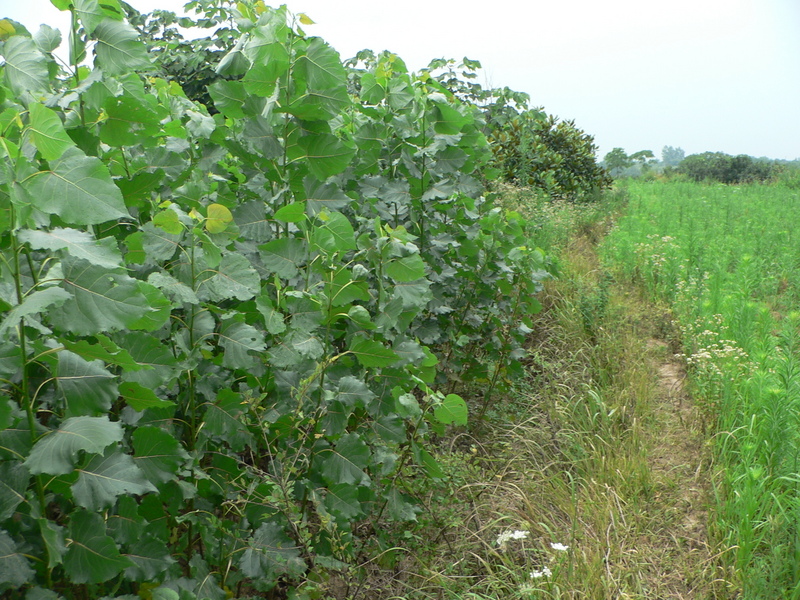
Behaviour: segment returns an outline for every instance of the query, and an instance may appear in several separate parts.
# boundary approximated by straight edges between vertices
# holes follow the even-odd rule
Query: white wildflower
[[[497,538],[496,543],[501,549],[505,547],[506,543],[511,540],[524,539],[528,537],[529,533],[528,531],[520,530],[508,530],[501,533]]]
[[[569,547],[569,546],[559,543],[551,543],[550,545],[552,549],[559,551],[567,551]]]
[[[530,577],[533,578],[549,577],[552,575],[552,571],[545,565],[541,571],[533,571],[530,573]]]

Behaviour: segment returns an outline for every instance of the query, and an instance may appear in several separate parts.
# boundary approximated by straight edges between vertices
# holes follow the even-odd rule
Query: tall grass
[[[800,313],[800,190],[787,186],[744,185],[739,187],[678,182],[634,182],[629,185],[629,212],[604,242],[603,258],[620,276],[641,282],[652,297],[670,302],[681,328],[683,351],[706,428],[714,436],[717,467],[713,531],[728,549],[720,555],[720,566],[746,599],[800,598]]]

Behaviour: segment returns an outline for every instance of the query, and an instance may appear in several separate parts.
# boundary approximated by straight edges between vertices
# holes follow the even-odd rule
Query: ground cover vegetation
[[[800,446],[800,395],[798,391],[798,339],[800,288],[798,243],[797,188],[789,184],[732,186],[683,182],[650,183],[633,181],[627,185],[631,200],[628,213],[603,245],[608,262],[618,265],[620,276],[642,283],[652,297],[668,303],[680,327],[681,351],[706,430],[713,440],[715,500],[709,527],[711,538],[720,545],[717,558],[718,580],[728,582],[722,597],[765,598],[796,598],[800,596],[797,523],[800,512],[798,489],[798,450]]]
[[[442,81],[452,70],[411,72],[393,53],[363,54],[345,67],[335,49],[302,31],[308,17],[254,3],[228,8],[197,2],[203,24],[224,29],[205,49],[220,56],[212,75],[201,63],[164,63],[144,20],[129,22],[119,2],[53,0],[72,15],[67,66],[53,58],[62,34],[46,26],[31,34],[22,24],[0,20],[2,80],[0,87],[0,301],[3,311],[0,334],[0,593],[27,599],[130,597],[162,599],[264,596],[317,598],[335,575],[389,553],[406,524],[419,518],[419,483],[448,480],[430,442],[449,428],[479,422],[522,369],[540,293],[553,268],[536,246],[531,221],[503,206],[485,187],[502,166],[487,140],[485,110]],[[569,125],[561,132],[586,152],[592,142]],[[596,190],[606,185],[599,171],[576,184]],[[570,198],[580,197],[573,180],[556,181]],[[191,58],[181,38],[159,40]],[[179,80],[187,70],[198,75],[186,91]]]

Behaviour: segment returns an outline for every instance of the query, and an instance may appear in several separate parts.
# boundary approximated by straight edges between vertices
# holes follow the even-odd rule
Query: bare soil
[[[654,482],[654,493],[651,502],[653,514],[659,514],[659,518],[652,523],[658,527],[650,533],[648,559],[649,586],[655,599],[698,599],[708,597],[709,572],[712,568],[706,528],[709,493],[709,452],[698,423],[698,418],[684,387],[685,375],[682,365],[664,341],[653,339],[647,343],[652,354],[651,365],[657,377],[652,409],[652,444],[648,460]]]

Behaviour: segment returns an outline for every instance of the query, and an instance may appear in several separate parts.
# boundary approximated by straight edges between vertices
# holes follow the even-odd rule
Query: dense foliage
[[[573,121],[562,121],[540,110],[528,109],[510,118],[496,118],[490,110],[488,118],[490,142],[494,156],[494,165],[506,182],[540,189],[552,197],[573,200],[596,199],[598,192],[610,186],[611,179],[605,169],[598,165],[595,154],[597,149],[592,136],[577,128]],[[503,112],[501,117],[506,117],[507,112]]]
[[[53,0],[74,18],[68,40],[71,68],[62,72],[52,55],[62,36],[45,25],[35,34],[4,20],[0,92],[0,309],[0,592],[14,598],[84,598],[132,594],[158,599],[243,597],[290,584],[303,599],[327,569],[343,569],[364,555],[366,536],[384,545],[387,523],[416,519],[412,480],[445,477],[427,443],[430,433],[467,424],[468,404],[454,393],[473,381],[482,392],[468,399],[483,410],[519,367],[542,279],[548,276],[541,252],[529,246],[524,220],[495,206],[480,183],[491,158],[481,114],[425,71],[416,77],[391,53],[345,70],[337,53],[320,38],[306,36],[287,9],[240,3],[233,16],[236,43],[216,69],[232,74],[194,91],[196,102],[152,60],[154,53],[125,19],[117,0]],[[94,68],[80,66],[91,50]]]
[[[694,181],[713,181],[730,184],[768,180],[776,174],[775,164],[771,161],[756,159],[746,155],[733,156],[719,152],[706,152],[704,153],[691,155],[683,159],[678,168],[678,172],[684,174]]]

